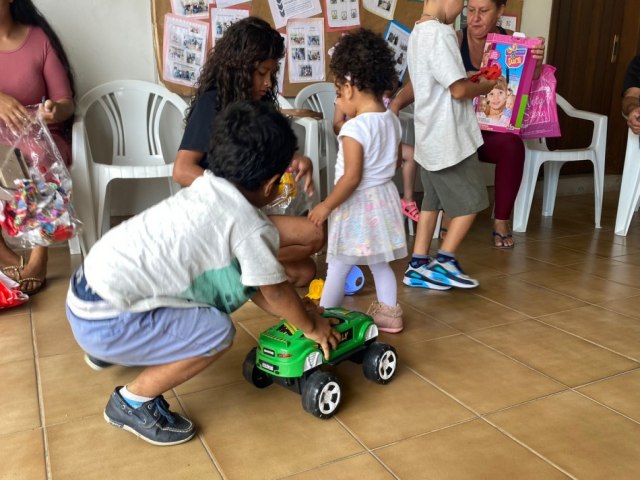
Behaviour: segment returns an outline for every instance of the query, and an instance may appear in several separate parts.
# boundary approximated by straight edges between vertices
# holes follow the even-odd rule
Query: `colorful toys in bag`
[[[30,248],[36,246],[46,246],[56,242],[68,240],[78,232],[80,224],[74,213],[71,202],[71,177],[45,123],[38,115],[36,107],[28,107],[30,124],[22,132],[14,132],[6,126],[4,122],[0,122],[0,144],[11,147],[3,149],[4,155],[0,159],[0,178],[2,182],[0,189],[0,223],[10,242],[17,247]],[[15,165],[16,160],[20,162],[19,168]]]
[[[480,96],[474,100],[476,114],[481,130],[518,133],[521,128],[533,76],[536,66],[536,61],[533,57],[532,49],[542,42],[537,38],[529,38],[517,33],[513,35],[489,34],[486,41],[481,70],[475,80],[479,80],[479,75],[496,80],[496,86],[486,95]],[[499,69],[501,75],[495,77]]]
[[[299,215],[309,210],[310,204],[309,199],[301,185],[298,185],[295,179],[295,173],[289,168],[281,177],[278,187],[278,195],[275,200],[263,208],[264,213],[268,215]]]

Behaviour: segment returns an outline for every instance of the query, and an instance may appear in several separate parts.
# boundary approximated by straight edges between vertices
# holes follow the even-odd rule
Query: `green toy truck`
[[[243,364],[243,375],[248,382],[259,388],[265,388],[273,383],[277,383],[301,395],[304,410],[319,418],[329,418],[337,411],[341,398],[341,388],[337,377],[329,372],[320,368],[324,365],[334,365],[348,359],[362,364],[365,377],[377,383],[386,384],[392,379],[396,371],[398,359],[396,351],[393,346],[375,341],[378,335],[378,330],[372,318],[365,314],[340,308],[327,308],[323,315],[330,318],[336,318],[340,321],[335,327],[343,338],[328,360],[324,358],[322,351],[317,343],[305,337],[302,332],[285,320],[261,333],[258,347],[254,347],[247,355]]]

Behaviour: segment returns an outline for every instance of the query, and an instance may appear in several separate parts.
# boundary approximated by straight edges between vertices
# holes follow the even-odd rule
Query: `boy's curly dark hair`
[[[394,67],[394,53],[385,40],[379,35],[368,29],[359,29],[343,36],[336,45],[330,63],[330,68],[337,84],[343,84],[347,81],[362,91],[370,91],[378,98],[382,97],[383,93],[388,90],[395,90],[398,83],[398,77]]]
[[[269,103],[241,101],[230,104],[216,117],[208,156],[210,169],[215,175],[226,179],[238,187],[251,191],[256,191],[267,180],[277,174],[282,175],[289,165],[297,148],[297,140],[288,119]]]
[[[285,50],[283,37],[265,21],[257,17],[251,16],[234,23],[230,26],[209,52],[196,83],[196,90],[186,114],[186,120],[190,117],[192,109],[198,97],[213,87],[217,87],[218,99],[217,111],[221,110],[232,102],[242,100],[252,100],[253,74],[258,64],[264,61],[272,59],[278,61],[284,56]],[[272,86],[265,99],[277,106],[277,80],[275,74],[271,78]]]

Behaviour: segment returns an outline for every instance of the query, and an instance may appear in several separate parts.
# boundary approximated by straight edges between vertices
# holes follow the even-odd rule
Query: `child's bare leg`
[[[414,159],[414,149],[411,145],[402,144],[402,156],[403,162],[402,166],[403,188],[403,201],[410,202],[414,201],[414,188],[417,169],[417,165]]]
[[[444,238],[440,247],[441,250],[451,253],[455,253],[459,247],[472,225],[475,219],[476,213],[467,215],[455,217],[450,220],[446,237]]]
[[[127,385],[127,388],[130,392],[140,396],[154,398],[175,387],[187,381],[203,370],[223,355],[227,349],[212,356],[203,356],[186,359],[163,365],[151,366],[144,369],[135,380]]]
[[[413,254],[416,255],[427,255],[430,247],[431,241],[437,222],[439,211],[421,211],[419,220],[416,229],[416,233]]]

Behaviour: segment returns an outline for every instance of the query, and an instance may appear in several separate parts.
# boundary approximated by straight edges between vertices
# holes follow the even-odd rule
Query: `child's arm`
[[[303,332],[306,337],[318,343],[321,347],[327,360],[330,355],[330,350],[335,349],[340,340],[340,335],[332,328],[330,319],[322,317],[318,312],[317,308],[311,309],[306,309],[303,303],[289,282],[285,282],[278,284],[261,286],[259,292],[251,299],[255,304],[266,311],[286,319]]]
[[[396,94],[391,103],[388,109],[392,111],[397,115],[399,114],[399,111],[414,102],[414,92],[411,80],[409,80],[401,90]]]
[[[479,82],[475,83],[466,78],[458,80],[449,86],[450,93],[455,100],[472,99],[480,95],[484,95],[490,92],[496,84],[496,80],[490,80],[480,77]]]
[[[344,112],[340,108],[336,103],[333,121],[333,128],[336,135],[338,135],[342,127],[346,121],[346,116]]]
[[[344,158],[345,170],[344,175],[339,179],[330,195],[310,211],[308,219],[318,227],[327,219],[331,211],[348,199],[358,186],[362,178],[363,166],[363,158],[364,154],[362,145],[353,138],[344,136],[342,140],[342,146]]]

